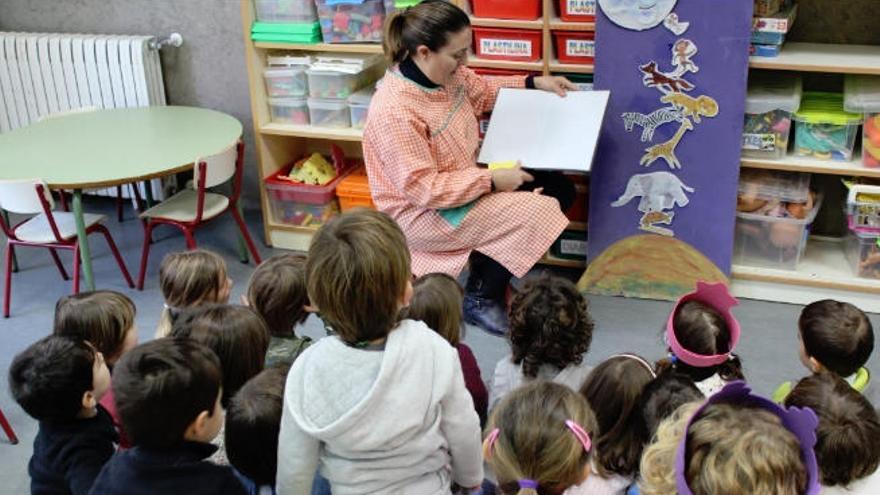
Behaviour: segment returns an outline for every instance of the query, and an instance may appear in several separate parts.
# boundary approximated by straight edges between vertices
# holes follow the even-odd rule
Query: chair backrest
[[[37,122],[40,122],[75,114],[92,112],[100,110],[100,107],[94,106],[85,106],[83,107],[76,108],[66,111],[64,111],[47,114],[39,118]]]
[[[0,181],[0,208],[13,213],[26,214],[36,214],[44,212],[42,203],[38,194],[36,186],[40,184],[43,186],[43,190],[44,196],[49,205],[50,209],[54,207],[54,202],[51,194],[48,188],[42,180],[38,179],[25,179],[23,180],[10,180]]]
[[[199,168],[198,163],[203,162],[206,164],[205,183],[206,188],[217,186],[228,181],[235,174],[237,162],[239,157],[238,148],[238,144],[236,143],[230,147],[219,153],[195,160],[194,175],[194,188],[199,182]]]

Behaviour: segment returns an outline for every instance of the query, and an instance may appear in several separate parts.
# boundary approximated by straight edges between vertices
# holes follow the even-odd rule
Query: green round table
[[[236,142],[242,134],[242,123],[227,114],[207,109],[178,106],[154,106],[150,107],[115,109],[73,114],[46,120],[0,135],[0,180],[41,179],[51,188],[73,190],[73,207],[83,263],[83,276],[89,291],[94,289],[90,252],[84,226],[81,195],[83,189],[108,187],[156,178],[191,169],[195,159],[220,152]]]

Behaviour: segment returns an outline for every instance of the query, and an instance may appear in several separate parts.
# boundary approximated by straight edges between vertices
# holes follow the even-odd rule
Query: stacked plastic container
[[[386,8],[383,0],[315,0],[324,43],[352,43],[381,42]]]
[[[746,100],[742,152],[743,156],[770,159],[780,159],[786,155],[792,123],[792,116],[799,109],[802,95],[802,83],[800,77],[795,76],[767,78],[756,77],[750,79]]]
[[[863,114],[862,164],[866,167],[876,168],[880,166],[880,77],[860,76],[848,76],[845,81],[844,98],[844,107],[846,111]]]
[[[480,58],[496,60],[507,60],[523,62],[533,62],[541,59],[543,52],[543,35],[541,29],[529,29],[497,28],[474,26],[473,30],[475,55]],[[472,0],[473,13],[475,17],[486,18],[520,20],[535,20],[541,17],[542,7],[542,0]]]
[[[256,19],[251,29],[251,36],[254,41],[298,43],[316,43],[320,41],[320,30],[315,5],[312,0],[254,0]]]
[[[850,234],[848,239],[847,256],[856,275],[865,278],[880,279],[880,186],[860,185],[854,185],[850,189],[847,201],[847,215]]]
[[[264,77],[272,121],[277,123],[306,125],[310,123],[307,103],[308,89],[307,71],[311,61],[310,56],[269,56],[268,60],[269,66],[264,71]]]
[[[371,100],[375,91],[375,87],[368,87],[352,94],[348,99],[351,127],[357,129],[363,129],[365,125]]]
[[[795,153],[801,156],[812,156],[819,159],[839,161],[850,161],[852,158],[856,135],[863,115],[844,111],[843,95],[839,93],[805,92],[799,109],[795,114]]]
[[[308,106],[310,115],[311,125],[320,127],[347,128],[353,126],[349,106],[349,99],[360,89],[372,86],[382,73],[381,56],[347,54],[340,56],[319,56],[307,73],[309,88]]]

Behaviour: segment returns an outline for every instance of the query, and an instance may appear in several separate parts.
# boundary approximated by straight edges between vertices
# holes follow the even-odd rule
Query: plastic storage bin
[[[534,20],[541,17],[542,5],[542,0],[472,0],[473,13],[475,17],[505,19]]]
[[[289,23],[314,23],[317,19],[317,15],[314,0],[255,0],[256,19],[260,22]]]
[[[862,162],[864,166],[873,168],[880,167],[880,77],[848,76],[845,81],[844,98],[844,107],[846,111],[864,114],[862,149]]]
[[[743,156],[759,158],[779,159],[785,156],[787,151],[792,123],[792,114],[799,110],[802,93],[802,83],[800,77],[784,77],[780,76],[772,79],[755,77],[750,82],[746,99],[742,151]]]
[[[363,129],[365,125],[368,111],[372,97],[375,92],[375,88],[367,88],[354,93],[348,100],[350,115],[351,128]]]
[[[789,270],[795,270],[805,250],[811,226],[822,203],[822,198],[818,197],[808,217],[802,219],[775,217],[741,212],[737,212],[733,258],[733,264]]]
[[[271,116],[271,120],[277,123],[307,125],[310,123],[309,111],[306,98],[269,98],[268,101],[270,108]]]
[[[324,42],[331,43],[381,42],[382,38],[385,10],[383,0],[315,0]]]
[[[553,256],[562,259],[578,260],[582,261],[587,259],[587,233],[579,231],[570,231],[568,230],[563,232],[551,247],[550,252]]]
[[[847,198],[847,216],[849,229],[854,230],[858,230],[875,234],[880,234],[880,186],[860,185],[852,185]]]
[[[880,279],[880,234],[857,231],[851,231],[847,241],[847,257],[853,269],[853,273],[859,277],[875,279]]]
[[[843,108],[843,95],[838,93],[805,92],[798,112],[793,115],[796,122],[795,133],[795,145],[797,154],[803,156],[812,156],[822,159],[829,159],[837,161],[850,161],[852,157],[856,134],[862,119],[862,115],[845,112]]]
[[[559,15],[562,20],[568,22],[595,22],[596,0],[559,0]]]
[[[372,200],[367,175],[364,167],[359,167],[341,181],[337,187],[336,191],[341,211],[346,211],[353,208],[360,207],[365,207],[375,209],[375,205]]]
[[[741,169],[738,187],[739,197],[751,198],[763,200],[778,201],[789,203],[802,203],[808,200],[810,188],[811,174],[807,173],[754,169]]]
[[[349,72],[338,70],[327,70],[320,68],[314,68],[307,70],[309,95],[314,98],[347,99],[356,91],[375,82],[381,74],[382,68],[381,64],[371,62],[368,66],[355,72]]]
[[[305,97],[308,93],[308,81],[305,67],[292,67],[288,68],[278,67],[271,67],[264,70],[264,78],[266,86],[267,94],[270,98],[287,97]]]
[[[488,59],[520,61],[538,61],[542,56],[542,32],[538,30],[473,27],[475,47],[474,51],[477,57]]]
[[[567,64],[592,64],[594,61],[595,49],[595,33],[591,32],[582,32],[554,31],[553,36],[556,47],[556,54],[560,63]]]
[[[308,107],[311,125],[320,127],[347,128],[351,126],[350,116],[348,104],[345,100],[336,100],[308,98]]]

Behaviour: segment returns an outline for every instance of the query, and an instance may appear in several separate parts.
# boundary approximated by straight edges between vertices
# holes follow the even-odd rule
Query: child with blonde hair
[[[484,457],[496,476],[500,493],[506,495],[560,495],[573,486],[581,484],[590,474],[590,464],[593,450],[592,441],[597,431],[596,421],[590,406],[582,396],[563,385],[544,381],[535,381],[519,388],[506,396],[491,413],[483,446]]]
[[[412,295],[410,256],[403,232],[388,215],[374,210],[356,209],[333,218],[316,233],[309,250],[307,266],[308,294],[332,334],[312,345],[294,361],[286,383],[280,432],[276,488],[279,495],[309,494],[316,471],[330,483],[333,495],[392,493],[428,495],[449,495],[452,483],[471,489],[479,486],[482,480],[479,420],[463,380],[458,354],[447,342],[421,322],[399,318],[400,309],[407,306]]]
[[[228,277],[226,263],[219,255],[205,250],[198,249],[168,254],[160,264],[159,283],[164,300],[164,306],[156,332],[156,338],[168,336],[175,321],[184,310],[206,304],[225,304],[228,300],[233,281]]]
[[[556,276],[542,275],[527,281],[513,299],[509,316],[509,336],[511,353],[496,364],[490,393],[489,410],[493,409],[500,399],[526,382],[536,379],[543,379],[566,385],[574,390],[578,389],[592,368],[583,361],[590,347],[594,325],[588,310],[587,301],[571,281]]]
[[[480,419],[480,424],[484,425],[487,417],[488,393],[482,378],[476,358],[470,348],[461,341],[463,329],[463,290],[455,279],[445,273],[431,273],[418,278],[413,284],[413,296],[405,313],[407,318],[422,321],[432,329],[442,336],[457,350],[463,373],[466,387],[471,396]]]
[[[792,408],[784,409],[768,399],[753,394],[745,382],[737,381],[728,384],[703,402],[685,404],[659,426],[654,442],[644,449],[640,468],[640,494],[645,495],[744,495],[763,494],[786,495],[818,495],[820,487],[814,447],[816,440],[815,432],[818,421],[815,414],[809,409]]]

